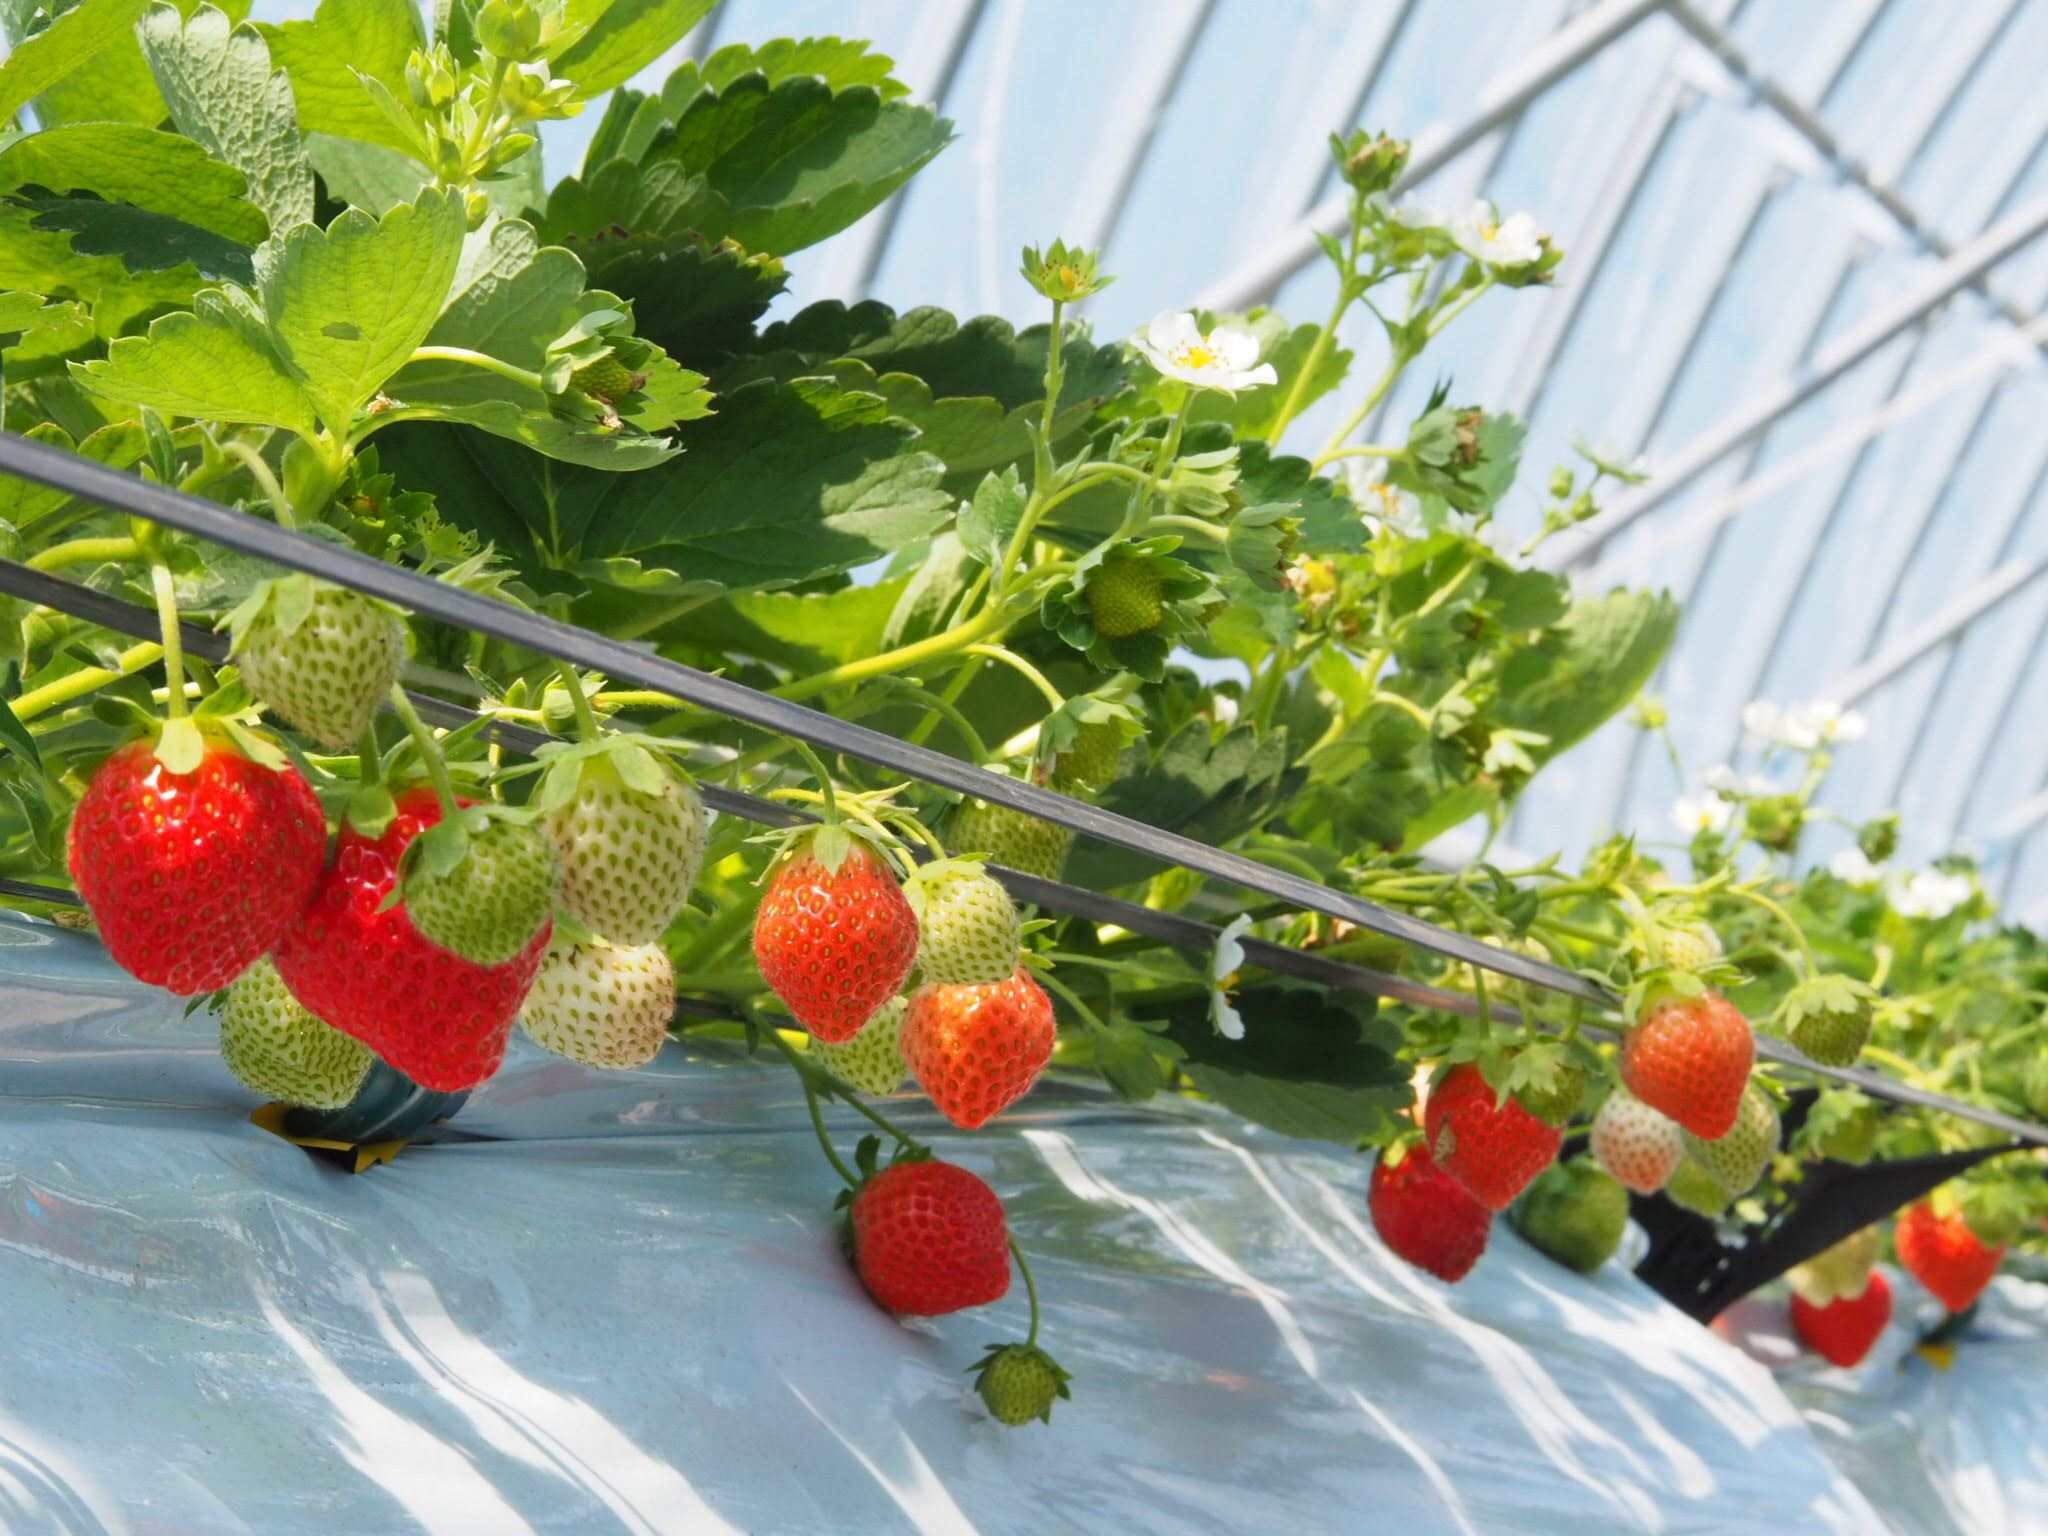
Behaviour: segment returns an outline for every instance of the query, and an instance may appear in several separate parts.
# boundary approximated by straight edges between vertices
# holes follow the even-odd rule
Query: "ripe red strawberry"
[[[901,888],[878,853],[855,841],[833,869],[816,857],[814,840],[797,843],[771,881],[759,909],[753,933],[753,950],[762,976],[800,1023],[822,1042],[837,1043],[850,1039],[879,1007],[900,990],[915,960],[918,941],[917,921]]]
[[[1006,981],[991,985],[922,985],[911,996],[900,1039],[900,1049],[920,1087],[951,1122],[965,1129],[977,1129],[1027,1092],[1050,1059],[1057,1032],[1051,999],[1021,966]]]
[[[294,996],[315,1015],[366,1044],[390,1065],[430,1090],[455,1091],[470,1088],[497,1070],[515,1016],[546,953],[551,924],[515,959],[490,968],[465,961],[425,939],[412,924],[402,901],[379,911],[397,878],[405,845],[441,818],[434,791],[416,787],[397,796],[397,813],[383,835],[374,839],[344,827],[334,864],[276,951],[276,966]]]
[[[2006,1252],[2006,1246],[1988,1247],[1974,1234],[1960,1209],[1939,1216],[1930,1201],[1922,1200],[1911,1206],[1897,1218],[1894,1240],[1901,1265],[1952,1312],[1966,1311],[1990,1284]]]
[[[1397,1256],[1443,1280],[1456,1283],[1469,1272],[1485,1249],[1494,1213],[1458,1180],[1436,1165],[1425,1146],[1412,1146],[1398,1165],[1391,1165],[1384,1153],[1376,1163],[1370,1182],[1368,1204],[1374,1225],[1383,1241]]]
[[[1619,1073],[1632,1094],[1695,1135],[1712,1141],[1733,1128],[1754,1061],[1754,1036],[1744,1016],[1715,992],[1707,991],[1694,997],[1669,992],[1651,1005],[1624,1038],[1619,1057]]]
[[[1009,1257],[1006,1221],[1000,1201],[986,1183],[965,1169],[938,1160],[897,1162],[865,1181],[853,1198],[850,1213],[854,1267],[865,1288],[882,1307],[897,1314],[935,1316],[995,1301],[1009,1288]]]
[[[1842,1298],[1817,1306],[1796,1293],[1791,1300],[1790,1315],[1795,1331],[1815,1351],[1837,1367],[1850,1368],[1861,1362],[1887,1327],[1892,1311],[1892,1291],[1883,1273],[1873,1268],[1864,1289],[1855,1296]]]
[[[294,767],[266,768],[219,738],[208,738],[196,770],[174,774],[159,759],[147,738],[118,748],[96,772],[74,815],[69,834],[69,867],[115,963],[143,981],[189,996],[225,987],[275,944],[304,907],[320,878],[326,843],[325,819],[313,791]]]
[[[1528,1111],[1511,1095],[1497,1105],[1498,1094],[1485,1081],[1476,1062],[1466,1062],[1453,1067],[1429,1094],[1425,1110],[1425,1135],[1435,1161],[1492,1210],[1503,1210],[1557,1157],[1563,1133]]]
[[[1684,1153],[1683,1134],[1674,1121],[1635,1098],[1625,1088],[1615,1088],[1596,1115],[1591,1130],[1591,1148],[1600,1165],[1627,1187],[1643,1195],[1653,1194],[1662,1189],[1678,1167]]]

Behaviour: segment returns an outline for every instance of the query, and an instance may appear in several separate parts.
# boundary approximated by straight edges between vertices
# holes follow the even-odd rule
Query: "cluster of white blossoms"
[[[1412,230],[1442,229],[1450,234],[1454,243],[1473,260],[1500,267],[1521,266],[1541,258],[1544,235],[1534,216],[1526,211],[1502,217],[1494,205],[1482,199],[1473,198],[1450,208],[1407,206],[1394,210],[1390,216],[1397,223]]]
[[[1869,730],[1866,716],[1829,699],[1785,707],[1763,700],[1755,700],[1744,708],[1742,718],[1746,731],[1765,742],[1807,752],[1827,744],[1861,740]]]
[[[1270,363],[1259,363],[1260,344],[1252,334],[1219,325],[1205,334],[1191,312],[1164,312],[1154,318],[1143,333],[1134,338],[1134,345],[1163,376],[1197,388],[1214,389],[1234,396],[1237,390],[1277,383],[1277,373]]]
[[[1894,872],[1887,863],[1871,861],[1860,848],[1852,846],[1835,854],[1829,862],[1829,873],[1853,887],[1868,889],[1884,885],[1890,906],[1904,917],[1937,920],[1948,916],[1971,899],[1976,887],[1970,877],[1929,868],[1910,872]]]

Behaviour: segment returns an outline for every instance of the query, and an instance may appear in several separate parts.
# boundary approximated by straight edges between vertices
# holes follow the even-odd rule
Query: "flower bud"
[[[1113,276],[1097,276],[1098,252],[1066,247],[1063,240],[1056,240],[1042,253],[1035,248],[1025,248],[1022,259],[1022,275],[1037,291],[1058,303],[1079,302],[1106,287],[1115,280]]]
[[[1348,136],[1332,135],[1330,143],[1333,157],[1342,176],[1357,191],[1367,194],[1385,192],[1393,186],[1407,166],[1411,149],[1410,142],[1355,128]]]

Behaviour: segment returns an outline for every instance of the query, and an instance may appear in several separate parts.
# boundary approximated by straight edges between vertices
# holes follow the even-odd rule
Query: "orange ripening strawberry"
[[[815,834],[792,845],[791,855],[772,876],[753,929],[753,951],[763,978],[801,1025],[820,1041],[839,1044],[851,1039],[883,1003],[898,994],[915,960],[918,944],[918,922],[899,884],[878,852],[853,840],[837,862],[819,859]]]
[[[1492,1210],[1503,1210],[1557,1157],[1563,1133],[1528,1111],[1511,1094],[1502,1102],[1473,1061],[1454,1066],[1428,1096],[1424,1123],[1426,1139],[1436,1162]]]
[[[320,878],[327,840],[326,822],[314,792],[294,767],[266,768],[224,741],[209,736],[197,768],[175,774],[158,759],[152,740],[139,739],[115,751],[96,772],[74,815],[69,834],[69,867],[115,963],[142,980],[186,996],[222,989],[271,949],[305,906]]]
[[[1823,1305],[1815,1305],[1796,1293],[1791,1300],[1790,1315],[1795,1332],[1817,1353],[1838,1367],[1849,1368],[1861,1362],[1888,1325],[1892,1310],[1892,1291],[1884,1275],[1873,1267],[1863,1290],[1854,1297],[1842,1297]]]
[[[1450,1283],[1463,1279],[1485,1250],[1494,1213],[1463,1184],[1435,1163],[1425,1146],[1412,1146],[1396,1166],[1382,1153],[1371,1174],[1368,1202],[1373,1224],[1386,1245],[1402,1259]]]
[[[1923,1200],[1907,1208],[1898,1218],[1893,1238],[1901,1265],[1951,1312],[1964,1312],[1977,1300],[1993,1279],[2005,1254],[2006,1246],[1988,1247],[1974,1234],[1960,1209],[1940,1216],[1929,1201]]]
[[[924,985],[912,993],[900,1036],[900,1050],[922,1090],[951,1122],[965,1129],[977,1129],[1027,1092],[1052,1056],[1057,1026],[1050,998],[1021,966],[1007,980],[989,985]]]
[[[298,921],[288,930],[275,955],[276,967],[293,996],[314,1015],[366,1045],[393,1067],[424,1087],[442,1092],[469,1089],[494,1073],[502,1059],[512,1024],[545,955],[553,927],[550,922],[517,957],[488,967],[462,959],[421,936],[401,902],[382,907],[398,877],[400,858],[413,838],[440,820],[442,810],[432,789],[414,788],[396,796],[397,814],[381,836],[373,839],[345,826],[338,841],[336,860]]]
[[[1754,1035],[1745,1017],[1717,993],[1707,991],[1693,997],[1668,992],[1650,1006],[1624,1037],[1618,1063],[1620,1076],[1631,1093],[1696,1136],[1711,1141],[1727,1134],[1734,1126],[1755,1058]]]
[[[1000,1299],[1010,1286],[1007,1225],[1000,1200],[984,1181],[962,1167],[934,1160],[897,1162],[866,1180],[851,1200],[850,1217],[853,1258],[857,1274],[875,1301],[893,1313],[933,1317]]]

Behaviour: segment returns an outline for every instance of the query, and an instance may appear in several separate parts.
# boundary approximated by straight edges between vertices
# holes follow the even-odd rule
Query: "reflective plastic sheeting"
[[[1368,1160],[1263,1133],[1196,1105],[1132,1109],[1078,1087],[1048,1086],[988,1132],[956,1137],[907,1099],[898,1109],[939,1151],[991,1179],[1036,1265],[1049,1347],[1076,1378],[1050,1425],[1005,1430],[974,1401],[967,1371],[987,1342],[1023,1336],[1023,1287],[994,1307],[933,1322],[896,1323],[865,1300],[836,1246],[833,1175],[814,1147],[791,1073],[707,1047],[629,1075],[590,1073],[523,1047],[455,1122],[485,1140],[451,1139],[352,1177],[263,1132],[213,1054],[211,1021],[118,976],[92,941],[25,921],[0,921],[0,1285],[10,1325],[0,1349],[0,1527],[10,1532],[509,1533],[1031,1532],[1862,1533],[1890,1529],[1818,1445],[1767,1369],[1675,1313],[1616,1266],[1587,1280],[1548,1263],[1499,1225],[1489,1254],[1462,1286],[1444,1287],[1387,1254],[1364,1213]]]

